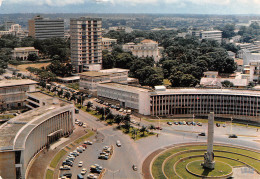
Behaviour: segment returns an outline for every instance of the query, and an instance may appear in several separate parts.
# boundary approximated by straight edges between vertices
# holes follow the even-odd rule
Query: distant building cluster
[[[15,36],[19,38],[23,38],[28,36],[28,32],[27,31],[22,29],[21,26],[21,25],[13,23],[15,22],[10,21],[6,21],[4,25],[5,29],[4,31],[0,31],[0,39],[1,37],[1,36],[6,35],[11,35]]]
[[[221,43],[222,39],[222,31],[217,30],[211,31],[210,31],[194,30],[189,32],[191,33],[190,34],[193,36],[197,37],[202,40],[202,39],[211,40],[215,40],[220,43]]]

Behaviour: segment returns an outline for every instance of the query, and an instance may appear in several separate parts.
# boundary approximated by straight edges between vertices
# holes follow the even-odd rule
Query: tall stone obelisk
[[[214,131],[214,112],[211,112],[208,117],[208,132],[207,136],[208,134],[207,141],[207,151],[208,152],[204,153],[204,163],[202,163],[202,165],[204,168],[213,169],[215,168],[215,163],[214,158],[213,147]]]

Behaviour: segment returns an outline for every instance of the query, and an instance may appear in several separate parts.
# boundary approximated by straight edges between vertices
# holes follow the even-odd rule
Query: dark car
[[[198,134],[200,136],[205,136],[207,135],[203,132]]]
[[[218,123],[215,124],[217,125],[215,126],[220,127],[220,124]]]
[[[162,130],[162,128],[158,126],[156,127],[155,128],[155,129],[160,130]]]
[[[72,178],[72,173],[64,173],[60,176],[63,177],[61,176],[66,176],[68,178]]]
[[[234,134],[230,134],[229,137],[230,138],[238,138],[238,136]]]
[[[172,122],[167,122],[168,125],[172,125]]]
[[[175,126],[176,125],[180,124],[178,122],[174,122]]]

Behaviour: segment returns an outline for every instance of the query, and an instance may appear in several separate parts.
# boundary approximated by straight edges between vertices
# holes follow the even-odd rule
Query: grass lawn
[[[66,86],[75,90],[79,90],[79,83],[68,83],[70,84],[66,84]]]
[[[99,119],[103,116],[99,114],[98,115],[96,111],[92,110],[87,111],[85,108],[87,107],[83,107],[83,111],[85,111]]]
[[[52,170],[48,169],[46,173],[46,179],[53,179],[54,172]]]
[[[74,143],[78,144],[82,142],[96,133],[92,132],[94,131],[88,130],[87,129],[88,133],[87,134],[81,137],[74,142]]]
[[[62,149],[63,150],[59,151],[59,154],[58,152],[52,160],[50,165],[52,168],[56,168],[58,164],[61,159],[67,152],[66,151]]]
[[[41,63],[27,64],[18,65],[17,68],[18,70],[26,72],[24,71],[27,71],[26,68],[29,67],[39,68],[48,66],[50,63],[49,62],[47,63]],[[14,69],[16,67],[12,65],[11,65]]]
[[[9,119],[14,117],[14,115],[10,114],[6,115],[0,115],[0,119]]]
[[[165,161],[164,169],[165,175],[169,178],[178,178],[178,177],[175,172],[174,174],[173,167],[174,165],[179,159],[184,158],[190,156],[203,155],[205,151],[189,151],[192,150],[197,149],[202,149],[206,150],[206,146],[200,145],[202,146],[188,146],[178,147],[171,149],[167,150],[163,153],[157,157],[152,165],[152,175],[156,178],[165,178],[162,169],[163,162]],[[240,162],[238,162],[242,161],[250,165],[254,168],[259,171],[260,169],[260,162],[254,159],[253,159],[249,157],[253,157],[257,159],[260,159],[260,154],[252,151],[224,146],[214,146],[214,150],[220,150],[224,152],[220,152],[216,151],[214,152],[215,156],[215,160],[218,161],[226,163],[232,166],[232,167],[237,166],[243,166],[244,164]],[[176,172],[184,178],[198,178],[186,172],[185,166],[190,162],[196,160],[203,160],[203,157],[197,157],[192,159],[188,159],[184,161],[179,163],[176,167]],[[238,159],[240,160],[237,161],[219,157],[218,157],[216,156],[230,157],[228,158]],[[175,156],[173,155],[181,151],[184,151],[187,150],[187,152]],[[225,151],[234,152],[234,154],[225,152]],[[246,156],[238,155],[239,154],[247,155]]]

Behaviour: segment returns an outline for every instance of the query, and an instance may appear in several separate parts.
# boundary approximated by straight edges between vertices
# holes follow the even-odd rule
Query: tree
[[[144,136],[145,136],[145,131],[146,133],[147,129],[145,126],[142,126],[140,130],[140,132],[144,133],[141,135]]]
[[[114,119],[115,123],[117,123],[119,126],[120,124],[123,120],[123,116],[117,114]]]
[[[103,51],[102,56],[102,65],[103,69],[107,69],[114,68],[115,66],[115,59],[113,55]]]
[[[52,81],[56,79],[56,75],[50,72],[46,71],[41,71],[38,75],[38,78],[39,76],[40,80],[43,80],[47,82],[48,83],[50,81]]]
[[[64,65],[64,63],[59,62],[61,61],[56,60],[54,62],[53,60],[51,64],[47,66],[47,70],[48,70],[58,76],[64,77],[66,76],[70,76],[72,72],[73,68],[72,68],[71,64],[68,64]]]
[[[221,83],[223,87],[234,87],[234,84],[231,82],[227,80],[226,80],[222,82]]]
[[[85,106],[87,106],[87,110],[89,110],[89,107],[90,109],[93,105],[93,103],[89,101],[88,101],[87,105]]]
[[[106,118],[107,120],[110,119],[114,119],[115,116],[114,116],[111,112],[107,114]]]
[[[69,100],[71,100],[71,93],[67,91],[64,96],[66,98]]]
[[[62,96],[64,91],[62,90],[64,89],[60,89],[58,92],[58,96],[61,97]]]
[[[230,38],[236,35],[235,31],[234,33],[235,28],[235,24],[226,24],[226,25],[222,27],[218,27],[218,29],[222,31],[222,37],[225,38]]]
[[[27,60],[30,61],[37,61],[39,58],[37,54],[33,53],[31,53],[30,55],[29,53]]]

